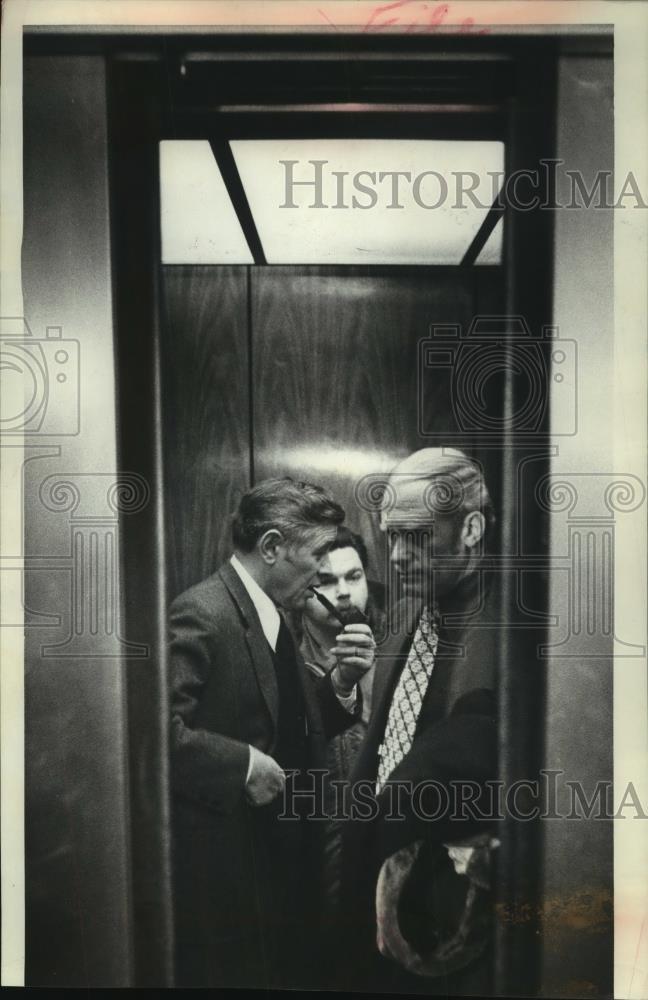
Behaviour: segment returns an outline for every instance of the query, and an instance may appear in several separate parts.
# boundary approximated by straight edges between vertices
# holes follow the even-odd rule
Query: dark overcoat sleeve
[[[249,762],[250,748],[247,743],[203,728],[201,716],[201,702],[212,672],[228,666],[218,662],[226,653],[223,643],[218,641],[213,616],[198,602],[183,595],[172,604],[170,611],[171,651],[170,673],[171,745],[171,776],[174,791],[220,811],[229,811],[242,801]]]
[[[418,839],[432,840],[437,843],[467,837],[492,823],[489,782],[495,781],[497,774],[497,726],[495,696],[493,690],[479,689],[465,694],[456,702],[450,715],[429,726],[417,737],[411,750],[392,774],[378,801],[379,809],[376,843],[376,861],[380,863],[396,851]],[[396,799],[395,790],[399,784],[400,790]]]
[[[315,690],[324,732],[326,739],[330,739],[349,728],[362,714],[362,697],[359,685],[356,685],[356,699],[353,709],[349,711],[344,708],[336,694],[331,679],[330,673],[320,678],[314,678],[310,670],[308,673]]]

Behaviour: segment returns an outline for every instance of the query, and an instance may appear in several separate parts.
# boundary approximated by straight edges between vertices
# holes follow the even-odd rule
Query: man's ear
[[[268,565],[272,565],[277,561],[279,547],[284,541],[282,534],[278,529],[268,529],[260,538],[257,543],[257,547],[263,561]]]
[[[479,511],[474,511],[466,515],[463,524],[461,536],[462,541],[467,547],[472,548],[479,544],[483,538],[485,531],[485,519],[483,514]]]

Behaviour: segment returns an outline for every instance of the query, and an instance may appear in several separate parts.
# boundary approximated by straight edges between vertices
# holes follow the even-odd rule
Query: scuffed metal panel
[[[116,436],[107,171],[106,77],[103,57],[29,57],[24,62],[24,168],[25,220],[23,254],[24,313],[35,338],[46,340],[46,327],[60,328],[61,337],[78,345],[76,371],[55,356],[66,345],[45,344],[46,363],[51,366],[46,424],[28,443],[25,456],[26,606],[26,891],[27,985],[69,987],[131,985],[131,952],[127,750],[123,647],[119,636],[118,513],[109,500],[116,481]],[[78,427],[66,437],[62,432],[68,398],[57,392],[56,374],[65,371],[78,396]]]

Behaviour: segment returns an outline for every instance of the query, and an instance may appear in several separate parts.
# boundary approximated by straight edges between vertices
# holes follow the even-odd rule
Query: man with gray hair
[[[426,447],[400,462],[390,475],[383,499],[381,527],[388,534],[391,582],[399,591],[390,611],[388,635],[377,656],[372,718],[351,782],[350,819],[345,826],[343,871],[344,895],[339,924],[339,947],[343,954],[341,979],[348,986],[382,991],[439,993],[486,992],[488,921],[480,894],[487,888],[487,866],[490,832],[481,811],[486,783],[496,777],[495,679],[498,626],[496,600],[481,562],[495,519],[481,467],[458,449]],[[459,787],[469,794],[458,814],[455,792]],[[368,795],[373,795],[373,809],[366,808]]]
[[[284,614],[303,610],[345,512],[322,487],[286,478],[264,480],[242,496],[232,524],[233,556],[212,575],[176,598],[171,605],[170,732],[176,949],[176,982],[177,986],[270,988],[312,985],[309,925],[317,919],[317,901],[308,897],[316,862],[309,811],[317,812],[315,788],[307,770],[326,767],[326,740],[352,724],[362,710],[356,682],[372,667],[375,643],[368,625],[347,625],[336,637],[332,671],[314,683],[292,639]]]

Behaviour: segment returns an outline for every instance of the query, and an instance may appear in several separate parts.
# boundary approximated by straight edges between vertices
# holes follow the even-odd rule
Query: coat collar
[[[485,575],[478,567],[474,572],[460,580],[455,588],[438,601],[442,621],[447,616],[474,611],[481,592],[485,590],[487,584]]]
[[[404,599],[395,605],[388,619],[388,623],[394,631],[389,634],[378,649],[377,657],[383,668],[377,668],[374,690],[374,702],[376,714],[380,714],[380,708],[391,696],[394,681],[406,658],[422,611],[422,603]],[[447,626],[451,626],[467,613],[475,612],[481,589],[486,586],[479,569],[458,583],[456,587],[439,601],[439,609],[441,625],[439,646],[437,652],[438,659],[461,652],[461,647],[456,645],[444,634]]]

